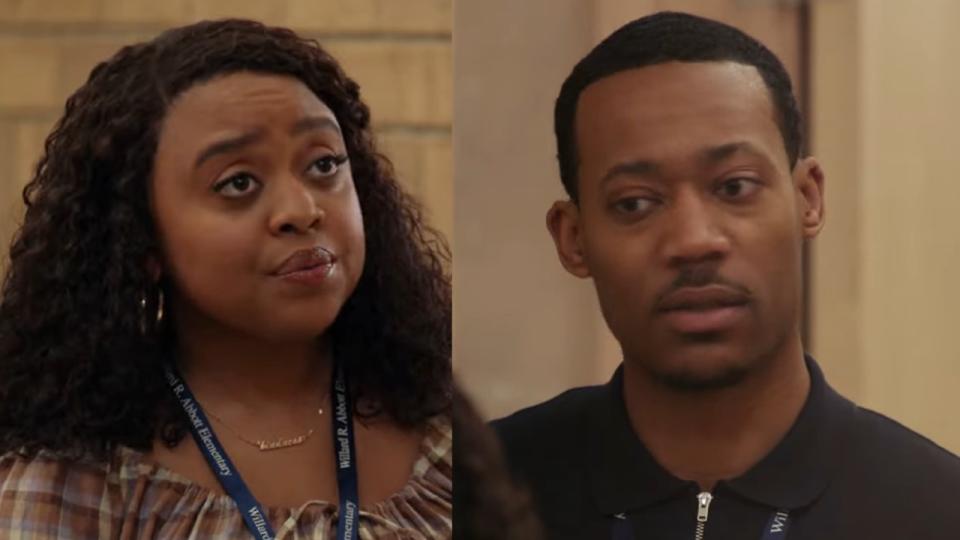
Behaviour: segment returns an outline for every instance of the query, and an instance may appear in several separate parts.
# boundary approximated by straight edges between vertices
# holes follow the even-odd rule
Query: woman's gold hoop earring
[[[162,323],[164,316],[164,295],[162,289],[158,289],[158,304],[156,316],[156,323],[158,327]]]

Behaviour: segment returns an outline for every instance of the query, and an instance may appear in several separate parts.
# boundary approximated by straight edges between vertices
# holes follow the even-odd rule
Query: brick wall
[[[167,28],[209,18],[244,17],[293,28],[302,35],[318,39],[343,65],[348,74],[360,83],[364,99],[371,108],[382,151],[392,159],[401,180],[424,202],[430,222],[449,238],[453,235],[451,129],[452,103],[451,0],[60,0],[0,0],[0,269],[4,264],[8,242],[22,214],[21,192],[41,151],[43,141],[61,112],[65,98],[83,83],[92,67],[125,44],[149,39]]]

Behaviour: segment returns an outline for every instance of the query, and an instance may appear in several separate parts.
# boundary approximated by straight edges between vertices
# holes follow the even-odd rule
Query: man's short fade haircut
[[[578,99],[583,90],[595,81],[626,70],[675,61],[690,62],[730,61],[755,67],[758,71],[770,92],[789,163],[792,167],[799,157],[801,144],[801,119],[789,76],[779,59],[760,42],[734,27],[719,22],[688,14],[672,12],[660,12],[627,23],[600,43],[576,65],[563,84],[555,106],[554,119],[561,179],[567,193],[573,201],[578,201],[577,173],[578,163],[578,152],[575,134],[575,121]]]

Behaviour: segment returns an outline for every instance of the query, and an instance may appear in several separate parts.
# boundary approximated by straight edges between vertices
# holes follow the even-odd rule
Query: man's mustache
[[[748,298],[752,298],[752,293],[749,288],[735,281],[722,276],[713,265],[698,265],[683,268],[672,282],[656,295],[654,305],[655,309],[662,304],[665,298],[678,290],[686,288],[696,288],[710,286],[718,286],[723,287]]]

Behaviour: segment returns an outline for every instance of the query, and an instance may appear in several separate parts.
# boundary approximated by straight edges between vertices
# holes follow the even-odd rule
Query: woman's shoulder
[[[452,498],[453,467],[453,438],[451,418],[447,415],[437,415],[426,422],[418,459],[415,461],[409,485],[424,486],[428,487],[434,495]]]
[[[361,526],[366,527],[373,537],[396,535],[404,531],[408,534],[418,533],[410,538],[449,538],[452,534],[453,476],[453,438],[451,418],[447,415],[438,415],[428,420],[424,426],[424,435],[420,447],[420,453],[414,464],[412,474],[403,489],[382,502],[361,509]]]
[[[0,538],[15,537],[14,532],[30,531],[29,538],[39,540],[66,538],[140,538],[163,539],[186,538],[193,532],[203,537],[232,537],[242,532],[243,524],[232,501],[227,497],[207,489],[145,459],[143,452],[123,446],[116,446],[103,458],[86,457],[75,458],[44,450],[30,454],[11,452],[0,455]],[[287,516],[271,516],[277,521]]]
[[[89,457],[74,457],[46,450],[29,453],[13,451],[0,455],[0,537],[7,537],[6,531],[31,531],[31,539],[62,538],[66,533],[82,537],[103,537],[111,525],[113,511],[110,499],[112,490],[108,488],[110,463]]]
[[[197,509],[210,507],[216,495],[144,460],[140,451],[118,445],[103,456],[74,456],[66,453],[43,450],[35,452],[8,452],[0,455],[0,538],[8,538],[8,532],[29,530],[31,539],[41,540],[57,538],[115,538],[122,532],[126,537],[177,538],[179,533],[196,522],[201,516]],[[226,510],[224,501],[218,501],[214,514],[221,515]]]
[[[433,417],[426,423],[426,431],[421,448],[421,457],[415,466],[414,474],[415,478],[420,472],[432,471],[440,478],[448,480],[452,484],[453,464],[453,433],[451,419],[449,415],[444,414]]]

